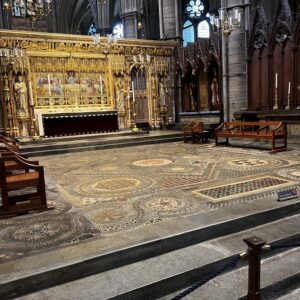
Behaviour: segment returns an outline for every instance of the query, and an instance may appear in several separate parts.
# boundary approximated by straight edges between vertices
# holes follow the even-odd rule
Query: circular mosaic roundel
[[[171,160],[163,159],[147,159],[145,160],[141,160],[134,162],[133,161],[133,165],[137,166],[146,167],[151,167],[162,166],[167,165],[173,163]]]
[[[60,225],[55,223],[50,223],[42,222],[44,223],[39,223],[31,224],[31,226],[24,226],[16,229],[11,235],[13,239],[19,241],[24,240],[32,242],[36,241],[43,240],[46,238],[52,238],[59,234],[60,233],[62,229]]]
[[[185,207],[185,202],[184,202],[181,200],[172,198],[162,197],[164,198],[159,198],[153,199],[147,202],[146,206],[149,208],[156,209],[154,210],[161,211],[172,211],[180,209],[184,207]]]
[[[92,222],[94,226],[102,232],[108,233],[117,231],[141,224],[141,219],[143,218],[144,214],[143,210],[139,209],[134,205],[121,206],[117,205],[107,207],[103,207],[92,212],[88,215],[88,219]]]

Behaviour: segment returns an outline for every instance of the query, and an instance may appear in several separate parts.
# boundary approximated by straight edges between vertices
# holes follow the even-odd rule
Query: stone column
[[[111,20],[112,20],[111,16],[110,5],[110,1],[106,1],[103,5],[100,1],[97,1],[98,9],[98,13],[99,17],[98,18],[99,22],[99,26],[97,29],[101,36],[106,36],[106,35],[111,33]]]
[[[235,28],[227,39],[222,38],[222,47],[223,69],[223,93],[224,115],[224,121],[232,120],[235,112],[246,110],[247,106],[247,88],[246,65],[245,44],[246,40],[245,21],[245,5],[247,0],[221,0],[221,6],[226,8],[226,1],[227,3],[228,16],[233,16],[233,8],[239,6],[241,14],[241,28]]]
[[[121,0],[121,12],[120,16],[122,20],[123,24],[124,32],[124,37],[127,38],[138,38],[138,13],[139,13],[138,9],[140,8],[141,4],[142,1],[138,0]]]
[[[11,20],[12,16],[11,12],[6,12],[3,7],[3,1],[1,1],[0,4],[0,28],[3,29],[11,29]]]
[[[159,13],[160,27],[160,31],[161,39],[176,39],[177,27],[176,20],[178,21],[177,16],[174,15],[176,11],[178,15],[178,1],[170,0],[159,0]]]

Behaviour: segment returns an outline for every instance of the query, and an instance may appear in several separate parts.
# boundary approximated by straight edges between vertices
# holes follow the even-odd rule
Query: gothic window
[[[119,38],[122,38],[124,36],[123,33],[123,24],[121,23],[116,24],[113,28],[113,35]]]
[[[201,0],[189,0],[186,6],[186,11],[187,15],[191,18],[200,18],[205,8],[204,5]]]
[[[207,0],[188,0],[185,6],[184,16],[183,37],[183,41],[184,39],[183,45],[186,46],[188,42],[195,42],[197,38],[210,38],[210,30],[208,9]]]
[[[184,24],[183,34],[183,38],[184,42],[183,41],[184,46],[187,46],[187,43],[192,42],[196,41],[195,40],[194,28],[191,22],[192,21],[186,21]]]
[[[209,38],[210,36],[210,29],[209,24],[206,20],[201,22],[198,25],[198,35],[197,33],[198,38]]]

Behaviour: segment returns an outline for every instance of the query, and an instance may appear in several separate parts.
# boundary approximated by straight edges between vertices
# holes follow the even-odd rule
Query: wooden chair
[[[32,211],[44,211],[52,208],[47,207],[46,197],[44,175],[43,167],[32,163],[16,155],[14,156],[0,157],[0,182],[2,201],[2,205],[0,208],[0,218],[6,217],[10,217]],[[14,162],[19,165],[17,173],[8,174],[10,167],[7,163],[10,162]],[[16,168],[14,165],[13,169],[15,172]]]
[[[17,143],[15,139],[9,138],[1,134],[0,135],[0,142],[4,141],[8,143],[13,145],[17,145]]]
[[[184,133],[183,131],[184,137],[184,143],[186,143],[190,138],[192,141],[193,137],[193,129],[198,126],[199,122],[195,121],[191,121],[189,124],[184,127]]]

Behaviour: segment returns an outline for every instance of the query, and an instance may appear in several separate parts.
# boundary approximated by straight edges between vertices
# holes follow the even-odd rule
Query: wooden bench
[[[204,130],[204,127],[203,122],[197,121],[193,121],[188,124],[188,125],[184,127],[184,142],[186,143],[189,139],[194,143],[196,142],[197,138],[201,138],[202,140],[203,141],[207,139],[207,134],[208,132]]]
[[[12,156],[0,156],[0,182],[2,201],[2,205],[0,208],[0,218],[6,218],[32,211],[44,211],[52,208],[47,207],[46,197],[44,175],[44,171],[42,166],[37,165],[37,161],[32,163],[21,157],[16,155]],[[10,172],[12,171],[18,171],[16,172]]]
[[[250,138],[262,140],[272,140],[272,149],[271,154],[279,151],[283,151],[287,150],[287,128],[286,123],[282,122],[270,121],[250,122],[236,121],[228,121],[230,122],[225,122],[215,129],[215,144],[219,146],[218,138],[221,137],[227,138],[225,144],[228,145],[228,138]],[[281,140],[279,139],[283,140],[283,146],[276,146],[276,140]]]

